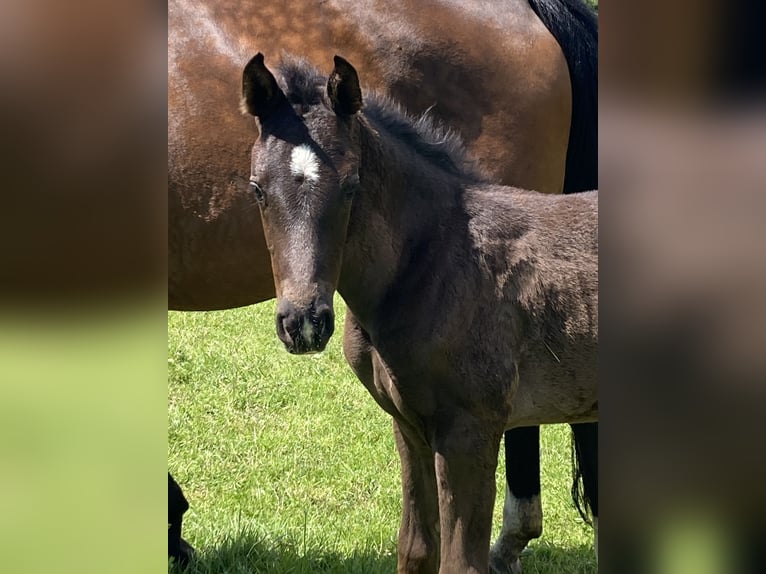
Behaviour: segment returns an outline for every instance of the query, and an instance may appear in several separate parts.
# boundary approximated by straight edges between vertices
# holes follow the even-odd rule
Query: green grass
[[[185,516],[184,537],[199,550],[191,573],[388,573],[396,572],[396,541],[400,512],[399,462],[392,435],[390,418],[374,402],[346,365],[341,348],[342,332],[337,332],[323,354],[303,357],[288,355],[274,334],[274,301],[242,309],[203,313],[168,313],[169,431],[169,466],[192,506]],[[533,544],[534,553],[522,559],[526,573],[595,573],[591,529],[581,521],[570,500],[570,451],[567,426],[545,427],[542,432],[544,536]],[[502,498],[496,502],[493,539],[501,527]],[[336,299],[336,325],[343,325],[343,303]],[[503,464],[498,465],[498,492],[504,492]]]

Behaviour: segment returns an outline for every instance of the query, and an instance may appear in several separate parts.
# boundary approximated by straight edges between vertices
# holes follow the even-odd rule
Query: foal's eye
[[[251,191],[259,203],[264,203],[265,197],[263,190],[259,184],[255,180],[251,179],[249,185]]]

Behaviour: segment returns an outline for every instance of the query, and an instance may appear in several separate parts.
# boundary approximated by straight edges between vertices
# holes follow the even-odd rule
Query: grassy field
[[[324,354],[304,357],[291,356],[283,349],[274,332],[274,302],[231,311],[200,313],[168,313],[169,433],[169,467],[192,504],[184,522],[184,537],[198,549],[198,558],[189,571],[203,573],[330,573],[389,574],[396,571],[396,541],[400,512],[399,463],[392,436],[390,420],[351,373],[342,356],[340,331],[334,336]],[[595,573],[591,530],[578,516],[570,500],[570,454],[568,426],[545,427],[542,432],[544,536],[533,544],[534,552],[522,560],[526,573]],[[496,501],[493,540],[501,525],[502,496]],[[342,325],[343,303],[336,300],[337,325]],[[498,493],[505,489],[501,463],[497,475]]]

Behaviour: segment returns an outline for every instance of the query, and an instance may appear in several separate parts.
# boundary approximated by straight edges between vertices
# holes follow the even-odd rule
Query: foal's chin
[[[320,353],[326,348],[327,340],[322,341],[310,344],[301,339],[297,341],[288,343],[284,341],[285,348],[290,354],[299,355],[307,355]]]

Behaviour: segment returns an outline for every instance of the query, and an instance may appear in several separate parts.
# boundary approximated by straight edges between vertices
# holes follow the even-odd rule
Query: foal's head
[[[265,66],[263,57],[259,52],[246,66],[243,73],[243,109],[257,118],[261,132],[252,149],[250,188],[260,206],[264,231],[271,257],[278,302],[276,325],[279,337],[291,353],[305,353],[323,350],[333,331],[332,298],[338,282],[351,203],[359,182],[359,127],[354,118],[363,105],[357,73],[348,62],[336,55],[334,69],[326,83],[310,71],[291,68],[284,70],[284,90]]]

